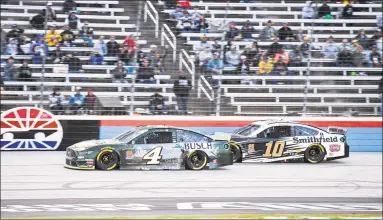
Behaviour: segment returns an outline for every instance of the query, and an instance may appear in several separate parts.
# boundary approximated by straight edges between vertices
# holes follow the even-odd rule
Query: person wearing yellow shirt
[[[55,47],[57,43],[61,42],[62,40],[62,38],[60,34],[56,31],[54,26],[50,26],[49,30],[46,35],[46,41],[48,46],[51,47]]]
[[[259,74],[261,75],[266,73],[266,68],[267,62],[266,62],[264,57],[262,56],[260,61],[258,65],[259,69],[258,74]]]
[[[273,56],[269,56],[268,59],[266,66],[266,73],[269,74],[273,71],[275,60],[274,62],[274,58]]]

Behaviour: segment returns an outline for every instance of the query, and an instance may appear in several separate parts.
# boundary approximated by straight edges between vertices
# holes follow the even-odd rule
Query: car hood
[[[83,141],[75,144],[70,147],[71,149],[76,150],[85,150],[94,147],[102,145],[115,145],[122,144],[122,142],[118,140],[114,139],[107,139],[105,140],[93,140]]]

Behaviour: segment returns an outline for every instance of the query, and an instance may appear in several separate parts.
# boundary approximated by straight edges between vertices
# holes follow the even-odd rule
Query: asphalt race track
[[[350,158],[315,165],[299,163],[280,163],[274,164],[244,163],[217,170],[195,171],[88,171],[70,170],[63,167],[65,152],[1,152],[1,218],[8,218],[89,216],[140,216],[163,215],[193,215],[255,213],[382,213],[382,153],[351,153]]]

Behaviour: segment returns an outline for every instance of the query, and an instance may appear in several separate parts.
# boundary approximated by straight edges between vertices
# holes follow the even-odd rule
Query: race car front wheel
[[[236,144],[232,142],[231,144],[230,142],[230,149],[233,154],[233,163],[238,163],[242,162],[242,153],[240,147]]]
[[[321,145],[316,145],[316,144],[308,147],[305,152],[305,162],[312,163],[314,164],[322,162],[325,157],[326,153],[325,148]]]
[[[110,149],[104,149],[100,151],[96,158],[96,167],[101,170],[110,170],[114,169],[117,165],[119,160],[118,156],[116,152]]]
[[[201,151],[194,151],[187,155],[186,162],[186,168],[190,170],[201,170],[205,168],[207,164],[208,159],[207,154]]]

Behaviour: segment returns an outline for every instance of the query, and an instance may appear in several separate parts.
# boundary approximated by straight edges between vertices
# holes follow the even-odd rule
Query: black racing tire
[[[233,163],[242,163],[242,153],[241,149],[236,143],[232,142],[230,144],[230,150],[232,151],[233,155]]]
[[[320,163],[323,161],[326,155],[326,151],[324,147],[322,145],[318,144],[312,144],[314,145],[310,145],[306,150],[304,156],[304,161],[307,163],[315,164]]]
[[[114,150],[110,149],[102,149],[98,154],[96,158],[96,168],[102,170],[108,170],[106,171],[112,170],[116,168],[119,162],[119,158],[117,154]]]
[[[187,156],[186,154],[186,161],[185,163],[186,169],[191,170],[201,170],[205,168],[208,162],[208,157],[205,152],[201,151],[192,151],[194,152],[190,152]]]

